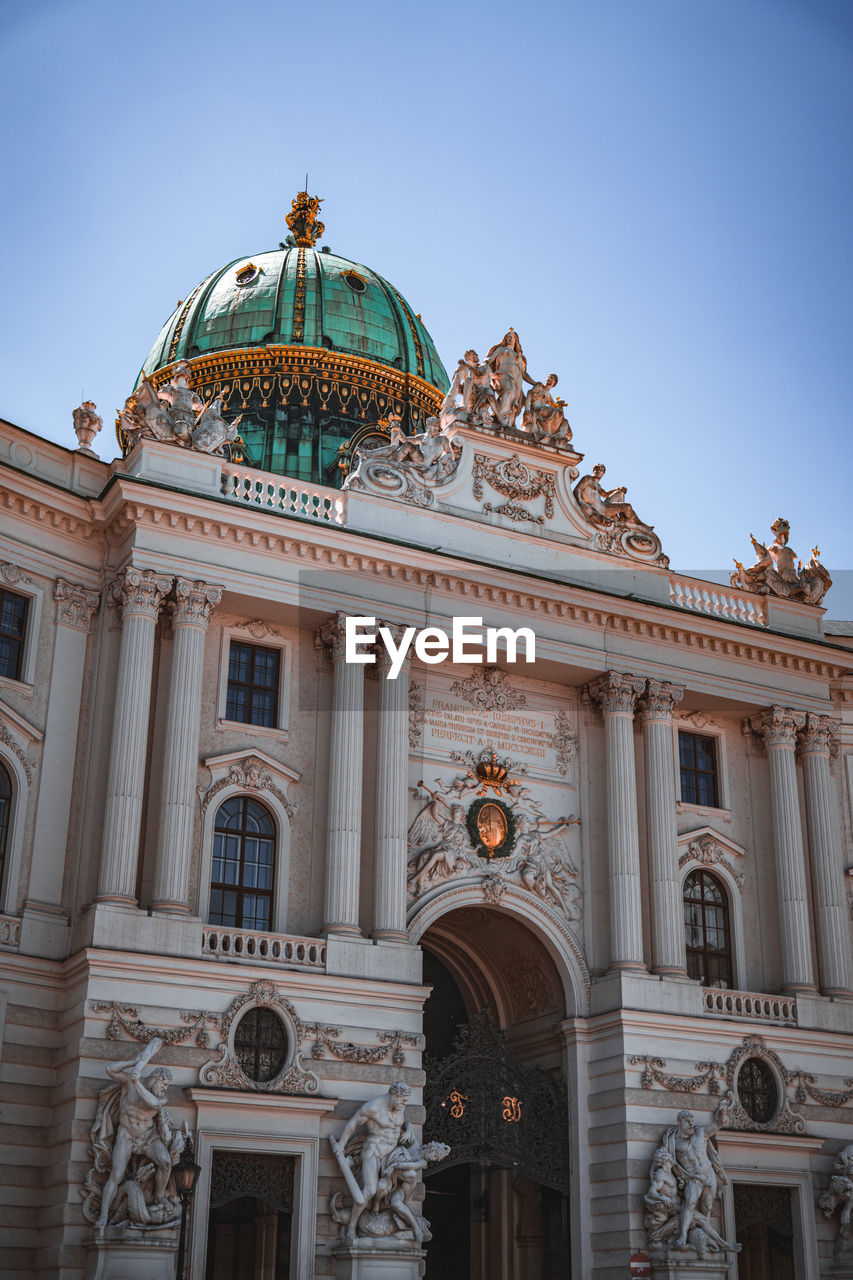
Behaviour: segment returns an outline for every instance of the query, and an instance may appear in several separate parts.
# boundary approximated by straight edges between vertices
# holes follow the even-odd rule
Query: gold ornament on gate
[[[505,814],[497,804],[487,803],[482,806],[477,814],[476,823],[479,837],[490,858],[494,856],[496,850],[504,844],[508,834],[508,824]]]

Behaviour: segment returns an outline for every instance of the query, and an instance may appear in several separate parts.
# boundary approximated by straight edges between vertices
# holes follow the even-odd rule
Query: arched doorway
[[[426,1088],[424,1137],[451,1145],[451,1155],[425,1177],[425,1212],[432,1225],[433,1239],[427,1247],[427,1280],[565,1280],[571,1273],[569,1238],[569,1118],[559,1025],[566,1014],[564,989],[553,960],[532,930],[520,920],[492,907],[461,907],[437,919],[423,934],[424,982],[433,988],[424,1010]]]

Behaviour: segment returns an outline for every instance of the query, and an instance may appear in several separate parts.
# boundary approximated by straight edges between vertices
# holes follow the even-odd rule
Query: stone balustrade
[[[715,988],[703,988],[703,1005],[705,1013],[724,1018],[780,1023],[797,1025],[797,1003],[795,997],[770,995]]]
[[[287,478],[230,463],[222,463],[222,494],[227,498],[254,508],[320,522],[341,525],[346,523],[346,495],[334,489]]]
[[[326,962],[326,946],[324,941],[316,939],[279,935],[259,930],[221,928],[207,925],[202,928],[202,955],[211,958],[273,963],[282,966],[324,971]]]
[[[768,625],[766,604],[763,598],[745,591],[710,583],[702,583],[695,579],[669,574],[670,600],[677,607],[729,621],[736,621],[764,627]]]

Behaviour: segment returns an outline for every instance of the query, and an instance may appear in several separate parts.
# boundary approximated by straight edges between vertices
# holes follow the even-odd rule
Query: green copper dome
[[[169,380],[175,362],[187,361],[192,388],[206,401],[219,396],[229,421],[240,415],[238,456],[250,465],[280,474],[333,485],[341,484],[359,444],[388,440],[390,418],[397,416],[406,432],[421,430],[428,416],[437,413],[450,382],[430,336],[419,317],[394,287],[370,268],[315,246],[325,227],[317,218],[321,199],[302,190],[286,220],[292,234],[279,248],[236,260],[206,277],[174,311],[151,349],[136,383],[148,377],[157,389]]]
[[[235,348],[302,345],[359,356],[420,377],[445,392],[449,384],[445,370],[426,327],[397,290],[373,270],[327,251],[296,247],[273,250],[235,260],[205,278],[177,308],[162,329],[141,370],[148,376],[172,362]]]

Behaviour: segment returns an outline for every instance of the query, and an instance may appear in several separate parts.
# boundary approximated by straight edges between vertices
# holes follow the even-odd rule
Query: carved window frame
[[[746,980],[746,937],[745,932],[742,883],[738,872],[725,862],[707,863],[697,856],[687,856],[689,844],[701,836],[708,835],[718,842],[721,848],[735,852],[732,843],[708,827],[679,834],[678,839],[679,865],[679,895],[683,903],[685,881],[692,870],[708,870],[719,879],[728,897],[732,971],[734,984],[732,991],[746,991],[750,989]],[[682,855],[686,858],[682,866],[681,859]]]
[[[5,863],[0,890],[0,911],[8,915],[17,915],[26,820],[30,795],[31,779],[18,752],[26,755],[27,742],[20,743],[21,734],[18,730],[18,724],[4,713],[5,709],[0,702],[0,726],[10,734],[11,742],[0,740],[0,760],[6,769],[12,785]]]
[[[722,906],[728,945],[727,950],[718,952],[718,956],[727,958],[732,983],[727,987],[715,988],[721,990],[736,990],[736,972],[734,954],[734,937],[732,899],[729,887],[721,876],[717,875],[717,868],[700,863],[686,869],[681,883],[682,899],[682,910],[687,903],[696,904],[696,898],[687,899],[685,895],[687,880],[693,875],[709,878],[715,882],[724,899]],[[705,902],[704,897],[698,903],[702,909],[702,931],[704,937],[705,929]],[[712,956],[713,952],[709,947],[695,948],[686,947],[687,950],[699,951]],[[702,985],[713,988],[711,983]],[[685,934],[688,927],[684,924]]]
[[[45,591],[16,566],[4,564],[0,567],[0,587],[10,593],[28,599],[28,606],[22,656],[20,680],[0,675],[0,689],[6,688],[31,697],[34,689],[42,613]],[[6,570],[11,570],[10,577],[6,577]]]
[[[700,729],[687,720],[675,718],[673,722],[673,754],[677,812],[687,814],[731,816],[731,794],[729,781],[726,745],[727,739],[725,729],[713,724],[703,725]],[[681,799],[679,733],[689,733],[695,736],[715,739],[717,796],[718,802],[717,806],[700,805]]]
[[[249,749],[230,753],[202,762],[213,778],[212,788],[219,781],[226,781],[203,810],[197,912],[207,925],[212,868],[215,818],[221,805],[235,795],[257,800],[269,810],[275,826],[274,887],[270,930],[257,933],[283,934],[287,932],[289,898],[290,856],[292,838],[291,815],[282,799],[287,797],[284,788],[299,777],[264,754]],[[252,788],[227,781],[229,763],[243,764],[250,758],[259,759],[282,794],[276,794],[267,788]],[[232,926],[210,926],[228,932]],[[200,787],[199,794],[203,804],[205,793]]]
[[[238,625],[222,626],[220,633],[220,649],[216,725],[217,729],[254,737],[272,737],[282,741],[288,733],[292,671],[293,642],[270,629],[268,634],[258,637],[251,631]],[[276,724],[271,727],[226,719],[230,650],[232,641],[236,643],[277,650],[279,654],[279,680],[276,710]]]

